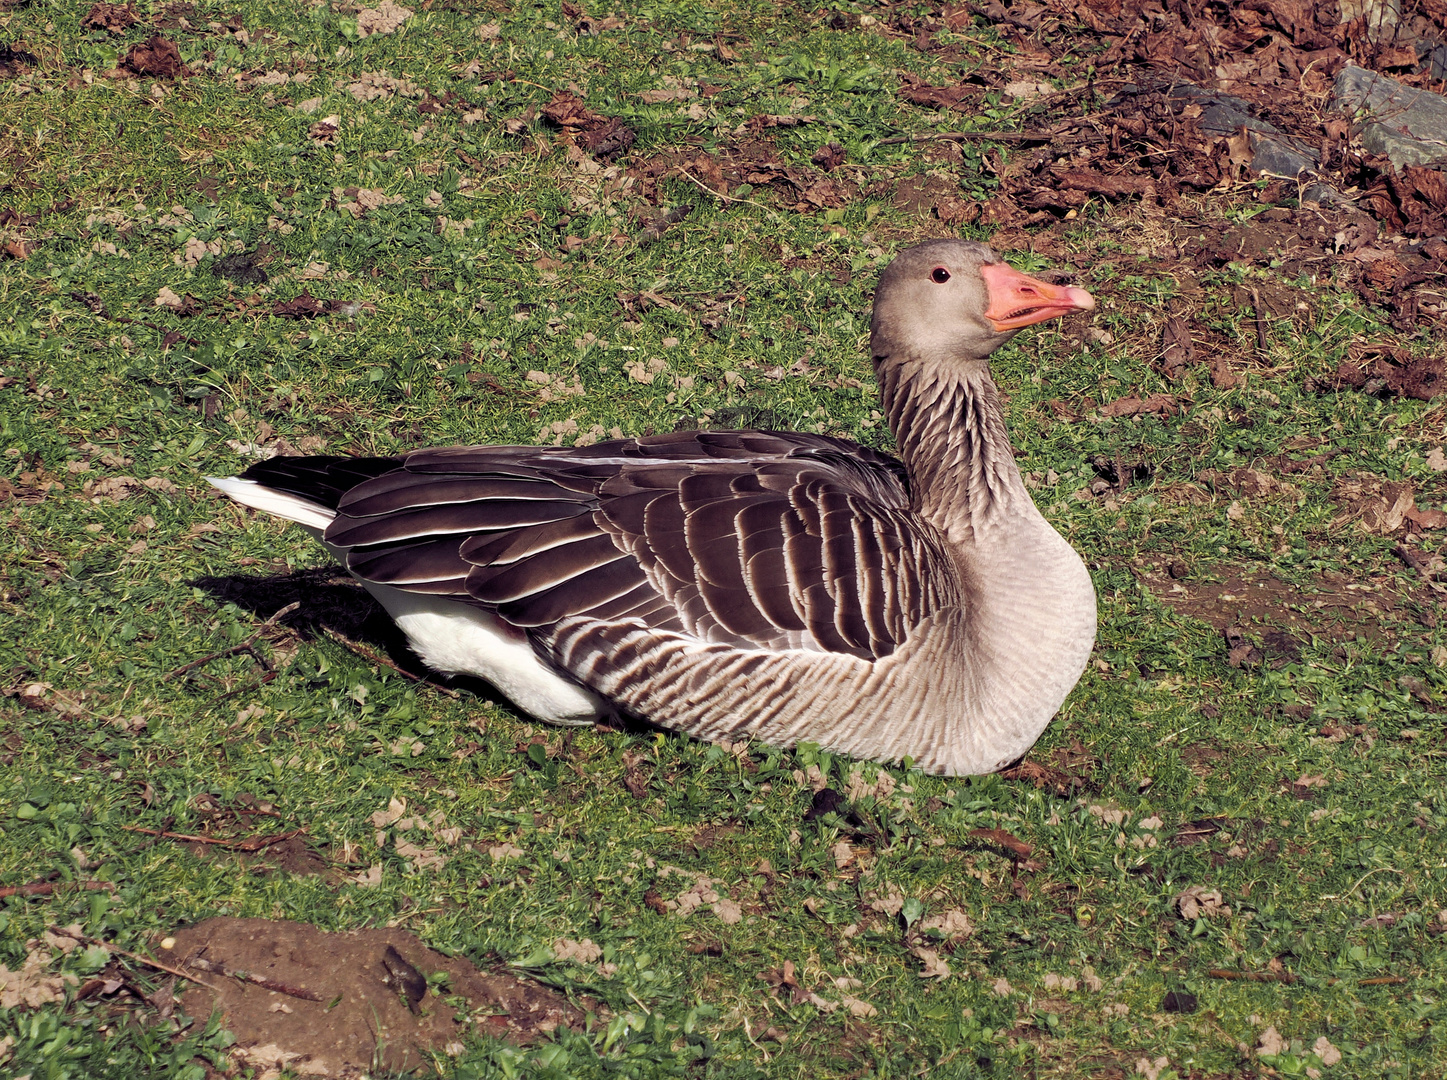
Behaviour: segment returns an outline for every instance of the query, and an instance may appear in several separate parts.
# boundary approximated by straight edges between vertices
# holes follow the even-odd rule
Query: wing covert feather
[[[913,514],[902,467],[896,460],[839,439],[803,434],[743,431],[678,433],[576,447],[445,447],[359,464],[336,458],[299,459],[271,469],[286,490],[324,492],[338,513],[324,537],[362,578],[484,606],[536,636],[575,616],[609,623],[635,619],[652,628],[749,649],[801,648],[875,660],[893,653],[933,610],[962,603],[957,571],[937,534]]]

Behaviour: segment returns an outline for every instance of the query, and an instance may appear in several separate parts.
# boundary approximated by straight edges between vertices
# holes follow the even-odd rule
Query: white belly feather
[[[473,675],[486,680],[523,710],[539,720],[562,725],[590,724],[609,710],[600,697],[560,676],[540,662],[525,635],[488,612],[473,606],[364,581],[363,585],[384,607],[408,639],[411,647],[428,667],[444,673]]]

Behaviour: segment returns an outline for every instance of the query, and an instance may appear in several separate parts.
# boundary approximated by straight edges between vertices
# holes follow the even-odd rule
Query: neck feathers
[[[889,356],[875,360],[886,414],[911,480],[912,498],[916,511],[956,542],[983,539],[1005,520],[1033,508],[1015,465],[998,393],[984,362],[961,364]]]

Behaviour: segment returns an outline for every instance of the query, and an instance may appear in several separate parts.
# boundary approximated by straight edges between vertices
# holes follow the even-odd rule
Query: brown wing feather
[[[822,436],[759,432],[686,432],[577,448],[446,447],[412,453],[387,470],[382,463],[347,475],[365,477],[349,488],[329,474],[347,468],[343,458],[293,465],[286,471],[288,490],[331,484],[339,513],[324,537],[362,578],[482,605],[545,641],[557,622],[579,616],[606,622],[636,620],[651,628],[749,648],[804,648],[874,659],[891,654],[930,610],[960,601],[956,572],[934,532],[912,515],[900,463],[872,451]]]

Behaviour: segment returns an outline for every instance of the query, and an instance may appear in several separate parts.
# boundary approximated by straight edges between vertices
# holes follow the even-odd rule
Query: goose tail
[[[319,537],[335,516],[336,510],[297,495],[268,487],[258,481],[235,476],[229,477],[207,477],[208,482],[234,500],[246,506],[302,525]]]
[[[211,484],[241,504],[302,525],[320,535],[332,521],[345,494],[359,484],[401,467],[402,463],[398,458],[350,458],[330,456],[278,457],[255,464],[238,477],[207,477]]]

